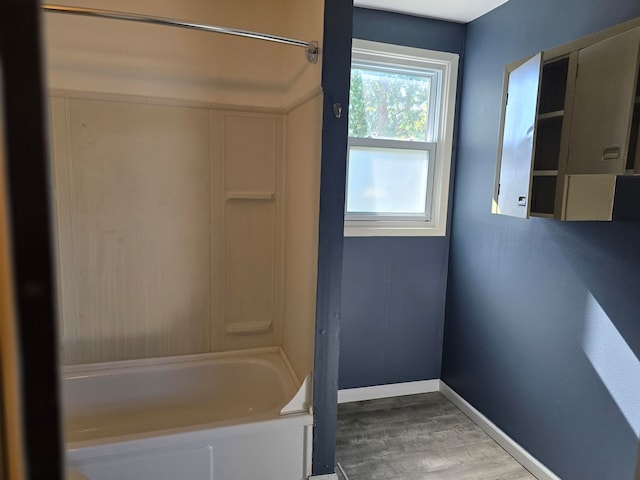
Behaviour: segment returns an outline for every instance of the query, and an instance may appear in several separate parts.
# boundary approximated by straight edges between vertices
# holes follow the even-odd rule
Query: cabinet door
[[[640,28],[636,28],[580,50],[578,56],[578,71],[576,81],[567,173],[572,174],[614,174],[623,173],[625,169],[629,135],[633,110],[640,40]]]
[[[497,213],[524,218],[528,218],[533,152],[533,142],[537,111],[537,103],[541,72],[542,54],[538,54],[516,69],[509,74],[507,100],[505,111],[500,168],[500,181],[498,199],[498,209]]]

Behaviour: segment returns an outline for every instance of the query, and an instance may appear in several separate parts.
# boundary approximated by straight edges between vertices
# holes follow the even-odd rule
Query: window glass
[[[361,138],[378,138],[427,142],[427,125],[429,117],[429,100],[431,95],[432,77],[428,75],[381,68],[354,65],[351,71],[351,80],[349,122],[349,136]]]
[[[348,188],[347,195],[347,213],[359,214],[401,214],[424,217],[427,213],[425,200],[427,192],[428,178],[429,150],[422,150],[350,146],[349,153]]]

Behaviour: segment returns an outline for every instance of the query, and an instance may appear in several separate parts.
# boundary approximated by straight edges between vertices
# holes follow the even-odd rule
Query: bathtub
[[[91,480],[244,480],[256,479],[301,480],[310,476],[312,417],[310,413],[308,379],[298,391],[295,375],[282,351],[278,348],[229,353],[172,357],[65,367],[62,384],[65,424],[65,444],[68,469]]]

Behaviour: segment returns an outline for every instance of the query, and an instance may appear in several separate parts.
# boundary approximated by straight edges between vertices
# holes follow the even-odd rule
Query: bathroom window
[[[409,236],[444,235],[445,231],[457,73],[457,55],[354,39],[351,74],[347,182],[345,209],[345,236]]]

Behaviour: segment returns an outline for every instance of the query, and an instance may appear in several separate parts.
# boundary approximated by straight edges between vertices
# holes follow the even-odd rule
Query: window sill
[[[352,221],[346,221],[344,229],[344,237],[374,237],[378,236],[395,237],[441,236],[446,236],[446,230],[445,225],[438,225],[420,222],[374,222]]]

